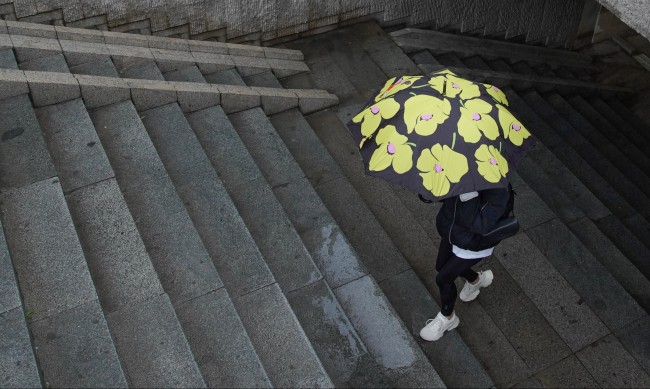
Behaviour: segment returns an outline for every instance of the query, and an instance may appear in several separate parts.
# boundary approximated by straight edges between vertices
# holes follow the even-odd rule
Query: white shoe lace
[[[440,329],[442,324],[440,320],[436,320],[438,319],[436,318],[432,319],[428,319],[425,325],[425,327],[429,327],[433,330],[437,330],[436,331]]]

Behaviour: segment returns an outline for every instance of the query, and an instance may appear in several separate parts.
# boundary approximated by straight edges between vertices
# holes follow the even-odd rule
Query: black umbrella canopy
[[[501,187],[507,187],[509,175],[523,156],[536,142],[532,135],[507,107],[508,103],[505,93],[495,86],[463,79],[449,71],[443,71],[429,76],[403,76],[390,79],[370,103],[347,124],[359,149],[367,174],[398,184],[428,199],[435,201],[469,192]]]

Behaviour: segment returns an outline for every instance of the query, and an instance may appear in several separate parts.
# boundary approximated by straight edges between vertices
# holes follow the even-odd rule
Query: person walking
[[[475,299],[483,288],[487,287],[492,283],[494,276],[491,270],[476,272],[471,268],[494,253],[494,248],[498,242],[489,241],[482,236],[492,230],[500,219],[507,216],[513,211],[514,195],[511,185],[507,188],[489,189],[478,192],[474,191],[442,200],[442,206],[436,218],[436,226],[441,237],[436,264],[436,283],[440,291],[441,310],[434,319],[429,319],[419,335],[427,341],[435,341],[441,338],[445,332],[455,329],[461,323],[454,310],[457,294],[455,281],[459,276],[467,280],[459,296],[462,302],[469,302]]]

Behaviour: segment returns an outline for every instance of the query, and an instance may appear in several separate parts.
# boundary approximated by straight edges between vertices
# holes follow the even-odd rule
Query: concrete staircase
[[[444,52],[403,49],[374,22],[356,25],[275,48],[154,37],[13,22],[0,23],[0,220],[5,234],[0,234],[0,386],[5,387],[466,387],[649,386],[650,281],[645,176],[647,135],[609,137],[613,127],[621,129],[621,97],[634,95],[629,88],[594,83],[588,60],[564,68],[546,51],[542,63]],[[432,344],[418,339],[419,328],[439,310],[434,265],[438,239],[433,223],[437,205],[423,204],[411,193],[365,176],[345,125],[388,76],[425,73],[442,65],[471,70],[477,78],[497,75],[510,82],[509,100],[541,142],[513,177],[523,231],[499,247],[495,256],[481,266],[495,270],[495,283],[472,304],[457,304],[462,326]]]
[[[395,31],[389,36],[374,24],[352,26],[287,46],[302,51],[312,72],[283,80],[284,87],[323,87],[341,98],[338,107],[308,115],[308,124],[332,157],[326,168],[330,180],[348,182],[349,189],[328,192],[327,184],[317,184],[317,192],[331,204],[333,215],[363,257],[376,264],[376,276],[382,289],[415,335],[426,319],[438,312],[434,264],[439,238],[432,223],[438,206],[421,203],[413,194],[384,182],[365,177],[345,125],[389,77],[448,68],[475,79],[507,87],[510,104],[541,142],[527,157],[511,180],[518,193],[517,213],[524,227],[522,233],[502,243],[493,257],[480,266],[495,271],[495,283],[473,303],[456,305],[460,320],[457,343],[450,347],[451,335],[434,344],[419,342],[446,385],[454,387],[486,385],[484,373],[496,387],[647,386],[650,372],[648,337],[650,301],[647,201],[645,166],[648,150],[641,148],[650,131],[629,139],[621,134],[633,128],[618,110],[634,97],[633,89],[594,82],[598,69],[587,56],[559,51],[477,39],[414,29]],[[483,368],[460,373],[443,363],[463,359],[468,351]],[[300,159],[297,144],[295,156],[315,182],[322,182],[324,174],[305,158]],[[428,289],[434,300],[418,297],[420,289]],[[328,166],[338,166],[333,178]],[[389,257],[391,266],[379,259]]]

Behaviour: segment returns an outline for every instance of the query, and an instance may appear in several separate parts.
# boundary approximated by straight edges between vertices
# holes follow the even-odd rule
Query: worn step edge
[[[448,47],[453,46],[455,51],[466,50],[475,54],[489,54],[521,59],[528,60],[535,60],[548,63],[553,63],[558,62],[562,64],[570,63],[575,64],[588,69],[591,68],[592,58],[586,55],[574,52],[530,45],[525,45],[501,41],[440,32],[438,31],[409,28],[401,31],[390,33],[391,36],[409,45],[412,45],[418,42],[426,46],[442,47]],[[467,48],[457,47],[457,44],[465,45]]]
[[[208,41],[204,41],[125,33],[59,26],[52,26],[40,24],[15,21],[5,21],[7,28],[0,31],[2,33],[75,41],[81,42],[115,44],[155,48],[237,55],[275,59],[286,59],[300,61],[304,58],[301,52],[297,50],[268,47],[263,47],[239,44]]]
[[[0,70],[0,99],[11,97],[30,92],[36,107],[54,104],[81,97],[88,108],[92,109],[132,99],[138,110],[147,109],[177,101],[186,112],[220,104],[228,114],[260,106],[270,114],[297,107],[306,114],[338,104],[338,97],[323,90],[287,89],[254,87],[227,85],[130,79],[32,71],[10,70]]]
[[[545,87],[553,87],[562,90],[587,94],[598,93],[609,96],[610,95],[625,97],[631,96],[634,92],[628,88],[595,83],[585,81],[539,76],[535,76],[522,74],[489,70],[479,70],[463,67],[439,65],[420,64],[419,66],[428,74],[444,69],[448,69],[460,75],[469,77],[473,79],[481,79],[498,84],[504,85],[521,83],[527,85],[535,85]]]
[[[90,62],[111,58],[118,63],[155,62],[165,71],[194,65],[198,65],[206,74],[225,69],[234,68],[246,75],[253,75],[270,69],[277,77],[281,78],[309,71],[308,67],[304,62],[273,58],[263,58],[247,56],[191,51],[184,51],[156,48],[63,40],[19,35],[0,35],[0,49],[13,48],[19,63],[55,54],[63,54],[70,66],[75,66]]]

